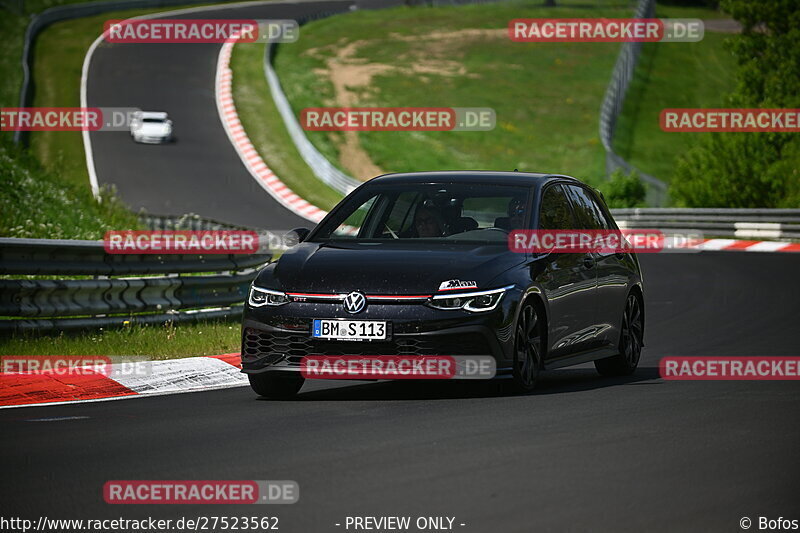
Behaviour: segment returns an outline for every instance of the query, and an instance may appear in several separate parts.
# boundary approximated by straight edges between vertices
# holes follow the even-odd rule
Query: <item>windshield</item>
[[[148,123],[165,123],[167,119],[159,118],[144,118],[141,122]]]
[[[348,198],[335,215],[319,226],[310,240],[318,242],[334,240],[339,241],[379,241],[416,240],[438,242],[506,243],[509,230],[528,227],[528,188],[487,184],[414,183],[410,184],[378,185],[364,187]]]

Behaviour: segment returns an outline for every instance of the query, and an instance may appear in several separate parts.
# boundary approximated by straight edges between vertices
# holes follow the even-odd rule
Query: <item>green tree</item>
[[[679,160],[670,192],[675,204],[692,207],[800,207],[800,133],[719,133],[710,135],[691,149]],[[737,62],[736,87],[727,99],[728,107],[766,108],[800,108],[800,3],[796,0],[722,0],[721,7],[742,24],[742,33],[728,40],[728,45]]]
[[[600,186],[607,204],[611,208],[624,208],[645,206],[645,202],[646,188],[635,171],[628,175],[618,169],[613,172],[609,181],[605,182]]]

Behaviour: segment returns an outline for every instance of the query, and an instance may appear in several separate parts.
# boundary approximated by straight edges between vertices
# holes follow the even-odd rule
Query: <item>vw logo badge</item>
[[[344,302],[344,306],[346,311],[352,314],[355,314],[360,312],[365,308],[366,304],[366,298],[364,294],[360,292],[351,292],[345,297]]]

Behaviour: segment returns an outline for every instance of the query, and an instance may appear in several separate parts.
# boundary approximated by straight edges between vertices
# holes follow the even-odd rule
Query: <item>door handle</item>
[[[585,255],[583,261],[584,266],[588,269],[590,269],[594,267],[596,262],[594,258],[590,255]]]

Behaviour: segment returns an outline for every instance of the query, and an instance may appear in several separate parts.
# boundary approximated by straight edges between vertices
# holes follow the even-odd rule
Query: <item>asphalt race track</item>
[[[0,456],[3,462],[1,505],[3,516],[66,518],[170,518],[206,516],[278,516],[280,532],[342,532],[345,517],[371,515],[454,516],[457,532],[565,530],[640,531],[739,531],[740,517],[798,518],[800,485],[800,389],[796,382],[678,382],[659,379],[657,365],[662,356],[754,355],[797,356],[800,307],[797,292],[800,254],[706,252],[641,255],[646,289],[646,345],[639,371],[630,378],[600,378],[591,365],[546,373],[535,395],[510,396],[499,385],[309,382],[295,401],[259,401],[249,388],[61,406],[0,410]],[[124,132],[92,135],[100,183],[115,183],[128,204],[162,214],[192,212],[231,222],[284,228],[304,224],[264,193],[240,163],[221,126],[214,103],[213,78],[218,45],[131,45],[98,48],[90,70],[89,105],[166,109],[174,118],[178,143],[168,146],[138,146]],[[296,480],[300,485],[300,501],[292,506],[114,506],[103,503],[102,484],[111,479]],[[236,10],[236,17],[289,18],[321,6],[307,3]],[[203,18],[222,16],[208,11]]]
[[[418,386],[401,383],[348,384],[341,382],[309,382],[295,401],[275,402],[257,399],[249,388],[96,403],[0,411],[0,455],[4,462],[2,506],[21,516],[63,518],[277,515],[283,532],[336,532],[347,515],[454,515],[464,532],[559,530],[737,531],[741,516],[793,516],[800,491],[800,389],[795,382],[681,382],[660,380],[656,364],[665,355],[797,355],[797,321],[800,309],[796,293],[800,256],[793,254],[703,252],[699,253],[641,256],[646,277],[647,343],[639,371],[631,379],[600,378],[591,367],[547,372],[537,394],[506,397],[495,384]],[[111,479],[291,479],[300,483],[300,502],[289,506],[114,506],[103,503],[101,486]],[[42,422],[31,420],[57,417],[89,417]]]

